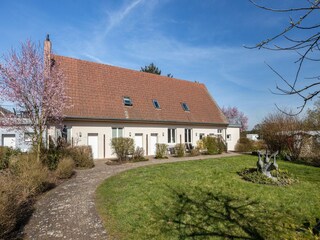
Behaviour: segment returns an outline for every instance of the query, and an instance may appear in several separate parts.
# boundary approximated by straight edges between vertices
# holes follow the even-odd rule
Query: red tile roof
[[[71,98],[70,102],[73,107],[66,111],[66,116],[70,118],[104,119],[109,120],[115,119],[120,120],[162,122],[194,123],[217,124],[227,124],[227,121],[220,109],[209,93],[204,84],[171,78],[143,72],[136,71],[118,67],[54,55],[53,57],[59,64],[63,70],[66,77],[66,83],[67,93]],[[130,97],[134,106],[124,106],[123,101],[123,97]],[[155,109],[152,100],[157,99],[162,109]],[[183,111],[181,103],[186,102],[190,110],[189,112]]]

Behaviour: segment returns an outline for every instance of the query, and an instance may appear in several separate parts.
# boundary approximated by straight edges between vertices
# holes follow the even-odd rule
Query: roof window
[[[181,103],[181,105],[184,111],[190,111],[189,107],[188,107],[187,103]]]
[[[160,109],[160,105],[158,101],[155,99],[153,99],[153,104],[156,109]]]
[[[132,101],[130,97],[123,97],[123,102],[125,106],[132,106],[132,104],[133,106]]]

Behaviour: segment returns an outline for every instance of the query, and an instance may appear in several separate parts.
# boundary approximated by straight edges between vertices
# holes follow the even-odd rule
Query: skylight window
[[[187,103],[181,103],[181,105],[184,111],[190,111],[189,107],[188,107]]]
[[[156,109],[160,109],[160,105],[158,101],[155,99],[153,100],[153,104]]]
[[[132,101],[130,97],[123,97],[123,102],[125,106],[132,106],[132,104],[133,106]]]

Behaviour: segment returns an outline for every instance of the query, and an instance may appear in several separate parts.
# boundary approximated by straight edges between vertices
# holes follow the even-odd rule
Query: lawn
[[[242,180],[237,172],[246,167],[252,167],[256,165],[257,157],[249,156],[233,157],[163,164],[134,169],[120,174],[106,180],[98,188],[96,192],[96,200],[98,212],[103,220],[108,233],[112,237],[118,239],[211,239],[229,238],[250,239],[311,239],[315,237],[304,227],[308,222],[315,225],[315,219],[320,217],[320,168],[318,168],[279,161],[279,169],[286,169],[297,178],[299,182],[287,187],[256,184]]]

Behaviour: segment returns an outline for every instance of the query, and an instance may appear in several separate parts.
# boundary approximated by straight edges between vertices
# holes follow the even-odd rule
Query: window
[[[160,109],[160,105],[158,101],[155,99],[153,99],[153,104],[156,109]]]
[[[218,129],[217,132],[218,134],[222,134],[222,129]]]
[[[227,141],[231,141],[231,134],[227,134]]]
[[[187,103],[181,103],[181,105],[184,111],[190,111],[189,107],[188,107]]]
[[[123,97],[123,102],[125,106],[132,106],[132,104],[133,106],[132,101],[130,97]]]
[[[118,138],[123,137],[123,128],[112,128],[112,138]]]
[[[168,129],[168,143],[176,143],[176,129]]]
[[[191,137],[191,130],[193,129],[185,129],[185,143],[191,143],[192,142]]]
[[[24,141],[27,142],[31,142],[34,136],[34,133],[32,132],[25,132],[24,135]]]
[[[205,137],[205,134],[204,133],[200,133],[199,136],[199,138],[200,140]]]

